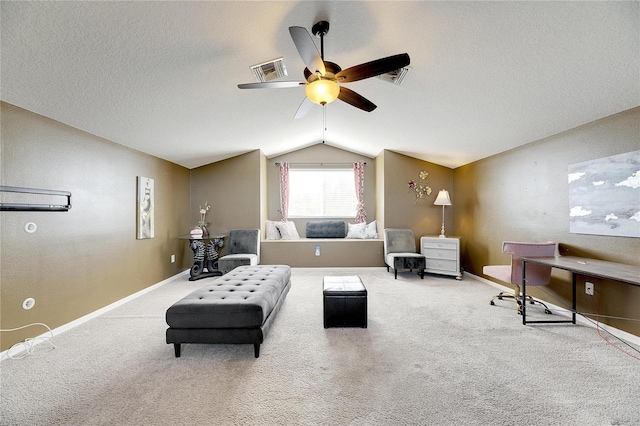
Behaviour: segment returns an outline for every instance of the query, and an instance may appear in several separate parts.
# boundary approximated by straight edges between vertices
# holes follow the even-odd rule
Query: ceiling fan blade
[[[303,86],[307,84],[306,82],[288,81],[280,81],[278,82],[268,82],[252,83],[238,84],[238,88],[243,89],[251,89],[272,88],[287,88]]]
[[[355,107],[363,110],[367,112],[370,112],[377,108],[377,106],[362,96],[351,90],[344,87],[340,87],[340,92],[337,98]]]
[[[409,65],[410,61],[409,55],[406,53],[401,54],[379,59],[351,67],[341,71],[336,75],[337,81],[341,83],[351,82],[360,80],[386,73]]]
[[[297,119],[304,117],[314,105],[315,104],[311,101],[306,97],[305,97],[295,114],[294,118]]]
[[[288,28],[293,41],[297,49],[307,68],[314,73],[317,71],[322,75],[326,73],[324,63],[320,54],[308,31],[303,27],[293,26]]]

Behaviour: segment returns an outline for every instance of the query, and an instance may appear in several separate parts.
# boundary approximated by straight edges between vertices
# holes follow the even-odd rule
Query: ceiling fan
[[[375,104],[353,91],[340,85],[380,75],[408,66],[410,62],[409,54],[404,53],[375,60],[348,68],[344,70],[337,64],[324,60],[324,36],[329,32],[329,21],[319,21],[312,28],[313,34],[321,38],[321,51],[319,52],[308,31],[304,27],[294,26],[288,28],[293,41],[300,55],[306,66],[304,70],[305,82],[291,81],[269,82],[238,84],[239,89],[278,88],[286,88],[306,86],[306,97],[296,112],[295,118],[301,118],[310,110],[314,103],[324,105],[338,99],[364,111],[370,112],[377,108]]]

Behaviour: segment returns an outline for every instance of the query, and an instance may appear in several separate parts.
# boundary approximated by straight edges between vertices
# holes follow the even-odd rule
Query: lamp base
[[[443,221],[441,229],[441,235],[440,233],[439,238],[446,238],[445,234],[445,230],[444,223]]]

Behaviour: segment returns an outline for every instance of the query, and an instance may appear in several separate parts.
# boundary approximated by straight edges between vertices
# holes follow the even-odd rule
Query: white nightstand
[[[426,264],[425,272],[439,274],[455,276],[459,281],[462,277],[460,259],[460,237],[454,237],[439,238],[438,236],[425,236],[420,238],[420,246],[421,254],[425,256]]]

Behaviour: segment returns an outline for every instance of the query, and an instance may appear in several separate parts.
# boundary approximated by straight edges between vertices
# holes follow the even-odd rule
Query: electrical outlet
[[[171,263],[175,263],[175,256],[173,253],[170,258]]]
[[[585,293],[588,295],[594,295],[594,284],[590,282],[585,282]]]
[[[315,249],[315,256],[320,256],[320,246],[316,246]]]
[[[22,306],[23,309],[28,310],[32,308],[35,304],[35,300],[32,298],[28,298],[23,301]]]

